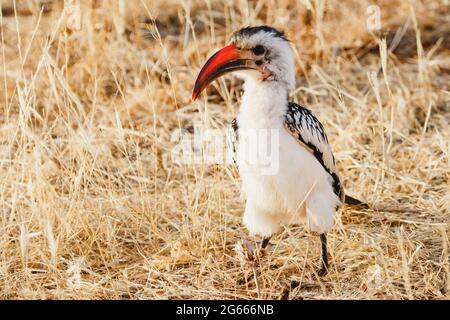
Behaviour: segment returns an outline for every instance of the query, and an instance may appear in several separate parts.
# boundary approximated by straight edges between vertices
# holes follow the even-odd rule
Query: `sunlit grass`
[[[387,299],[449,299],[449,182],[450,60],[448,6],[444,1],[379,1],[382,31],[370,33],[366,25],[368,1],[237,1],[120,1],[82,1],[79,28],[60,1],[17,1],[1,1],[0,100],[0,298],[195,299],[278,298],[290,280],[302,281],[300,288],[291,293],[291,298],[326,299]],[[240,81],[226,77],[217,82],[195,104],[189,99],[195,76],[209,54],[225,44],[231,33],[244,25],[268,24],[284,30],[291,40],[297,59],[297,86],[290,98],[310,108],[324,124],[334,151],[346,191],[381,209],[364,212],[347,209],[338,213],[335,227],[329,235],[331,271],[325,278],[318,278],[319,239],[300,226],[289,227],[274,238],[258,265],[259,294],[250,269],[233,249],[240,240],[250,239],[241,221],[244,203],[240,196],[240,178],[234,166],[178,165],[171,161],[171,133],[178,128],[191,128],[197,121],[208,127],[223,129],[237,115],[241,89]]]

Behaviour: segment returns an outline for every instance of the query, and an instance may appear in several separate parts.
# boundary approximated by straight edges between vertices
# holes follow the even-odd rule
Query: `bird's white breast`
[[[239,130],[239,142],[236,155],[238,165],[242,181],[242,190],[247,200],[244,222],[252,234],[258,234],[268,236],[278,231],[281,224],[295,223],[307,218],[307,207],[308,199],[325,202],[326,208],[335,206],[338,200],[334,194],[331,185],[331,178],[314,156],[284,129],[285,115],[287,108],[287,94],[275,88],[258,86],[246,85],[246,90],[243,96],[238,122]],[[265,163],[257,163],[248,160],[248,151],[249,145],[244,141],[249,132],[259,132],[264,138],[264,131],[268,131],[268,135],[273,139],[265,139],[271,145],[270,152],[265,152]],[[312,230],[322,232],[331,227],[329,217],[323,221],[326,225],[317,226],[318,222],[313,222]],[[267,170],[267,159],[276,170]],[[273,137],[273,134],[277,135],[277,143]],[[266,143],[260,139],[261,145]]]

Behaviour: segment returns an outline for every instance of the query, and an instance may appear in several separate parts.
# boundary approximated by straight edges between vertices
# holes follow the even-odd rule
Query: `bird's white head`
[[[288,91],[294,88],[295,84],[295,73],[293,53],[289,42],[286,38],[283,33],[269,26],[260,26],[256,27],[247,27],[239,30],[232,35],[230,42],[227,46],[215,53],[206,63],[201,70],[196,81],[192,95],[194,101],[202,91],[213,81],[219,77],[229,72],[238,71],[237,74],[247,81],[251,81],[277,84],[285,87]]]

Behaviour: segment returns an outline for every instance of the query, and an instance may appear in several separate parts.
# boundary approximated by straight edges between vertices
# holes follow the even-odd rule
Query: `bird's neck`
[[[245,129],[260,129],[265,128],[270,129],[274,129],[283,127],[288,104],[288,89],[283,85],[276,82],[266,82],[246,81],[244,85],[244,93],[242,97],[238,121],[240,128]]]

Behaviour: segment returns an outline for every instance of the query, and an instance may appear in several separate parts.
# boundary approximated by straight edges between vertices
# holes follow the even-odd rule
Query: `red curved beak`
[[[256,68],[252,61],[254,60],[243,58],[241,52],[234,44],[230,44],[217,52],[208,60],[201,70],[196,80],[192,94],[192,100],[195,101],[201,92],[213,81],[226,73],[239,70]]]

